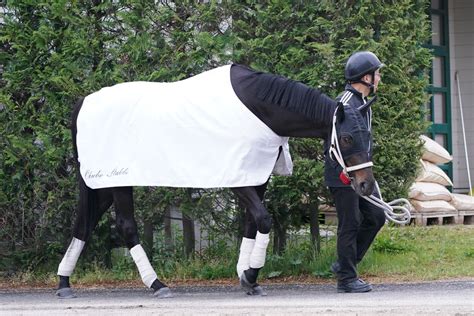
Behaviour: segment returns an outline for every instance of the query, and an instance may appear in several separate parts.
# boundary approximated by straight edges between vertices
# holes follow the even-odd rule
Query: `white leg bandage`
[[[257,232],[255,243],[250,258],[250,268],[260,268],[264,266],[266,255],[266,251],[268,246],[269,240],[269,234],[262,234],[259,232]]]
[[[157,279],[157,275],[151,265],[144,250],[140,244],[139,244],[130,249],[130,253],[133,259],[136,264],[143,282],[146,286],[150,288],[153,282]]]
[[[247,238],[244,237],[241,244],[239,257],[237,265],[237,273],[239,277],[240,278],[242,274],[245,270],[249,269],[250,265],[250,257],[255,244],[255,239],[251,239]]]
[[[71,242],[60,264],[59,265],[57,274],[61,276],[67,276],[69,277],[72,273],[76,265],[78,259],[83,249],[85,242],[74,237]]]

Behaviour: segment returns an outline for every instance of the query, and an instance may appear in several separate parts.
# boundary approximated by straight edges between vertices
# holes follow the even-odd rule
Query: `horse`
[[[140,243],[134,213],[133,186],[159,186],[204,188],[229,187],[245,207],[245,226],[237,266],[237,274],[243,290],[250,295],[266,295],[257,282],[259,270],[264,266],[272,220],[262,201],[271,174],[277,172],[275,166],[284,166],[283,174],[291,174],[292,163],[288,147],[288,137],[305,137],[325,139],[331,143],[332,154],[342,167],[342,173],[351,180],[351,185],[357,193],[366,197],[372,193],[375,181],[368,152],[370,133],[365,125],[359,110],[335,101],[317,89],[279,75],[257,71],[237,63],[219,67],[179,81],[163,83],[151,82],[128,82],[101,89],[79,100],[73,109],[71,129],[75,159],[79,167],[79,199],[72,240],[58,267],[59,284],[56,294],[60,299],[76,297],[69,280],[84,246],[102,215],[113,203],[115,207],[117,228],[124,240],[137,267],[143,282],[159,298],[173,297],[172,292],[166,284],[159,280]]]

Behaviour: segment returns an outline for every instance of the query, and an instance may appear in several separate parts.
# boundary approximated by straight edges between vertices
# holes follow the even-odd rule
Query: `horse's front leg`
[[[131,187],[122,187],[118,188],[114,188],[113,193],[116,216],[117,227],[124,240],[137,267],[143,282],[146,286],[154,290],[154,295],[159,298],[167,298],[172,297],[172,294],[168,287],[159,280],[155,271],[151,265],[147,256],[143,248],[139,243],[138,230],[134,216],[133,191]]]
[[[237,264],[237,271],[241,284],[249,295],[266,295],[258,284],[257,279],[259,271],[264,265],[265,261],[266,253],[269,241],[269,235],[272,221],[269,213],[263,205],[263,198],[267,183],[263,185],[256,187],[233,188],[232,190],[246,207],[245,225],[244,234],[240,249],[239,260]]]

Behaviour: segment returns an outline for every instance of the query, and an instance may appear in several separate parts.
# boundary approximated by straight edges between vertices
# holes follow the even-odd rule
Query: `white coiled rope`
[[[369,202],[383,209],[387,220],[397,224],[404,225],[409,224],[411,220],[411,205],[407,199],[403,198],[399,198],[387,203],[383,201],[382,197],[378,198],[372,194],[373,195],[367,196],[360,196]],[[377,181],[376,184],[376,189],[380,196],[381,196]]]

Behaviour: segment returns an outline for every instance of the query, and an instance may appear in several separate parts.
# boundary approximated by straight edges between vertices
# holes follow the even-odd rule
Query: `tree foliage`
[[[343,70],[345,61],[352,52],[359,50],[373,50],[385,64],[378,102],[374,107],[375,173],[387,200],[403,195],[414,176],[420,154],[418,137],[427,127],[422,121],[422,110],[426,97],[424,90],[427,85],[426,71],[430,66],[430,52],[422,45],[429,37],[429,20],[425,12],[428,0],[375,1],[364,0],[276,1],[263,2],[243,1],[198,3],[161,1],[41,1],[19,0],[8,1],[2,12],[0,35],[0,149],[2,153],[0,164],[0,241],[11,250],[27,249],[29,264],[40,263],[47,254],[57,255],[69,238],[77,200],[76,169],[73,161],[70,130],[70,113],[75,100],[107,85],[134,80],[165,81],[179,80],[232,61],[247,64],[257,69],[277,73],[319,88],[334,98],[344,87]],[[322,152],[319,140],[296,140],[292,142],[296,176],[288,178],[273,178],[268,192],[269,206],[277,219],[289,226],[299,225],[309,210],[308,205],[326,194],[322,182]],[[161,188],[137,193],[143,198],[138,206],[139,221],[161,214],[171,204],[186,201],[186,191]],[[221,217],[217,220],[227,221],[225,229],[237,228],[236,218]],[[203,217],[206,207],[200,207],[195,215]],[[216,205],[209,201],[201,205]]]

